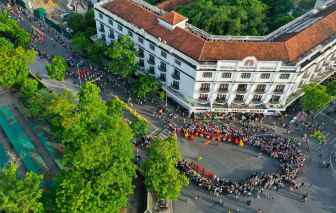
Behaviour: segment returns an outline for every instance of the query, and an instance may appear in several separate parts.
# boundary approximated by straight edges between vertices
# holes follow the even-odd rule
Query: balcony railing
[[[172,74],[172,78],[175,80],[180,80],[180,76],[178,75]]]
[[[208,98],[206,97],[199,97],[198,99],[198,103],[201,104],[205,104],[209,102]]]
[[[138,56],[140,58],[144,58],[144,54],[143,53],[139,53]]]
[[[220,88],[216,91],[219,93],[227,93],[228,92],[228,88]]]
[[[167,72],[166,67],[158,66],[159,70],[162,72]]]
[[[211,91],[209,87],[207,88],[203,88],[202,86],[199,90],[200,93],[209,93]]]
[[[166,82],[166,78],[161,76],[157,79],[161,82],[164,83]]]
[[[261,99],[259,98],[254,98],[253,97],[252,102],[261,102]]]
[[[112,39],[116,39],[115,38],[114,34],[108,34],[108,37]]]
[[[284,93],[284,89],[275,89],[273,92],[273,93],[282,94]]]
[[[217,98],[216,97],[215,102],[221,104],[227,103],[226,102],[225,98]]]
[[[153,60],[147,60],[150,65],[155,65],[155,61]]]
[[[272,99],[268,102],[271,104],[279,104],[280,103],[280,99],[273,99],[272,101]]]
[[[238,103],[239,104],[244,103],[244,99],[242,98],[234,98],[234,103]]]
[[[264,89],[256,89],[255,92],[257,94],[263,94],[267,91]]]
[[[147,72],[151,75],[155,75],[155,71],[150,69],[147,69]]]
[[[171,84],[171,88],[176,91],[180,90],[179,89],[179,85],[173,84]]]
[[[239,93],[246,93],[247,91],[247,89],[245,88],[237,88],[236,92]]]
[[[100,33],[101,32],[105,32],[105,29],[103,28],[99,28]]]
[[[142,68],[143,66],[144,68],[144,63],[137,63],[137,66]]]

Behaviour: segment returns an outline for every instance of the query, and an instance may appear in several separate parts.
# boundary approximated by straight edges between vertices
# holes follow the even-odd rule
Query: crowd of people
[[[238,181],[233,181],[226,177],[218,177],[215,175],[208,173],[208,175],[197,172],[196,163],[183,160],[178,161],[176,167],[191,180],[196,182],[199,186],[204,188],[214,194],[234,194],[238,197],[241,193],[248,197],[256,186],[261,186],[265,188],[272,187],[277,190],[284,187],[288,182],[291,189],[299,187],[301,184],[295,182],[299,174],[305,171],[303,168],[304,166],[305,156],[300,149],[298,144],[294,138],[286,138],[282,135],[278,134],[258,135],[252,130],[261,127],[252,127],[247,124],[238,124],[236,127],[228,124],[218,125],[212,122],[205,124],[201,122],[197,122],[195,123],[190,123],[185,127],[181,127],[180,132],[189,132],[191,136],[200,131],[212,134],[220,134],[222,138],[232,138],[232,142],[237,138],[247,144],[261,148],[260,149],[261,153],[266,153],[274,158],[279,159],[280,163],[280,169],[271,173],[255,172],[245,179]],[[244,116],[248,122],[256,120],[262,123],[263,115],[251,113],[239,114],[242,118]],[[238,115],[226,114],[230,117]]]

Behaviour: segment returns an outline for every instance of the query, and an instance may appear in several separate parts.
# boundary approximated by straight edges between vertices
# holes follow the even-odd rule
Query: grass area
[[[299,3],[299,7],[300,7],[304,9],[312,9],[314,6],[316,2],[316,0],[303,0]]]

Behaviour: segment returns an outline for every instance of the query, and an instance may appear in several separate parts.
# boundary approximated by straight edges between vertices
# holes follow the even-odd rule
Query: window
[[[264,92],[266,87],[266,85],[264,84],[259,84],[261,85],[257,85],[256,92]]]
[[[174,69],[174,74],[172,75],[176,78],[180,79],[180,71],[179,71],[176,69]]]
[[[142,66],[143,68],[144,64],[144,59],[139,59],[139,61],[138,65]]]
[[[222,73],[222,78],[231,78],[232,74],[233,73]]]
[[[274,91],[275,92],[283,92],[285,88],[285,85],[277,85]]]
[[[289,79],[290,75],[291,74],[281,74],[280,77],[280,79]]]
[[[108,19],[108,23],[111,25],[113,25],[113,23],[112,19]]]
[[[118,29],[119,31],[123,31],[123,27],[120,25],[118,25]]]
[[[200,100],[207,100],[208,98],[208,94],[200,94],[199,99]]]
[[[216,100],[218,102],[225,102],[226,96],[227,95],[219,94],[218,93]]]
[[[172,87],[176,89],[179,89],[179,81],[175,81],[175,79],[172,84]]]
[[[269,79],[270,78],[270,74],[268,73],[265,73],[261,74],[260,78],[263,79]]]
[[[144,41],[143,42],[143,38],[139,37],[138,36],[138,40],[142,45]]]
[[[166,71],[166,64],[165,63],[161,61],[160,64],[160,68],[165,71]]]
[[[212,76],[212,72],[203,72],[202,77],[205,78],[211,78]]]
[[[202,83],[201,86],[200,90],[203,91],[209,91],[210,87],[210,84],[208,83]]]
[[[153,63],[154,65],[155,63],[155,57],[153,55],[149,55],[149,62]]]
[[[241,76],[241,78],[245,79],[249,79],[251,77],[251,73],[242,73]]]
[[[103,14],[99,13],[99,18],[102,19],[103,19]]]
[[[247,87],[247,84],[239,84],[237,90],[238,91],[246,91]]]
[[[139,57],[144,57],[144,50],[141,48],[139,48]]]
[[[155,67],[154,66],[150,66],[149,71],[151,72],[149,73],[155,74]]]
[[[129,37],[133,38],[133,32],[129,31],[128,30]]]
[[[181,61],[180,61],[176,59],[175,58],[175,63],[180,66],[181,66]]]
[[[166,80],[166,74],[165,73],[162,73],[161,72],[160,77],[162,80]]]
[[[270,100],[270,102],[279,102],[280,98],[280,96],[273,95]]]
[[[106,31],[104,30],[104,26],[101,22],[100,25],[100,29],[98,29],[102,32]]]
[[[161,50],[161,56],[165,58],[167,58],[167,53]]]
[[[155,46],[154,45],[150,43],[149,46],[150,49],[154,51],[155,51]]]
[[[105,34],[101,34],[102,37],[100,38],[104,41],[106,41],[106,39]]]
[[[114,39],[114,31],[111,29],[109,29],[109,37],[113,39]]]
[[[236,95],[235,99],[233,100],[238,101],[243,101],[244,97],[244,95]]]
[[[222,91],[227,91],[229,86],[228,84],[220,84],[219,87],[219,89],[217,90]]]
[[[254,95],[252,99],[252,101],[260,102],[262,98],[262,96],[258,95]]]

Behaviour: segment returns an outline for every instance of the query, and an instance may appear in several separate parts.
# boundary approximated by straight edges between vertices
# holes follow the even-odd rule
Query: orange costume
[[[228,142],[231,142],[231,134],[228,138]]]
[[[223,136],[223,141],[226,141],[226,135]]]
[[[210,139],[210,133],[208,133],[206,137],[208,138],[206,139]]]

